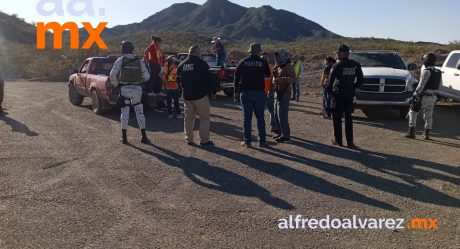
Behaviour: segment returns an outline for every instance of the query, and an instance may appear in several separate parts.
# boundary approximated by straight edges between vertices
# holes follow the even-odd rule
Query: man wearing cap
[[[240,145],[247,147],[251,147],[251,130],[253,112],[256,116],[259,135],[259,145],[262,147],[266,145],[266,131],[264,113],[266,107],[267,97],[265,90],[265,77],[270,76],[271,72],[267,61],[260,57],[262,50],[261,45],[256,43],[251,43],[248,52],[250,55],[246,58],[240,61],[236,68],[234,85],[235,99],[239,97],[243,107],[244,119],[244,124],[243,128],[244,134],[244,140]]]
[[[223,68],[225,67],[226,54],[225,49],[221,41],[220,42],[221,38],[217,37],[213,37],[212,41],[214,53],[215,53],[217,61],[217,66],[219,66]]]
[[[184,127],[187,144],[192,146],[195,144],[193,130],[197,113],[201,121],[200,122],[199,133],[201,146],[211,146],[215,144],[210,140],[210,104],[208,95],[210,94],[215,95],[212,79],[208,64],[203,60],[201,58],[201,50],[199,46],[192,46],[189,50],[189,56],[178,66],[177,75],[177,81],[182,85],[185,111]]]
[[[3,110],[2,105],[3,100],[4,96],[4,76],[3,71],[1,65],[0,66],[0,116],[7,115],[8,113]]]
[[[342,119],[345,115],[345,131],[348,148],[355,148],[353,136],[353,123],[352,119],[353,105],[353,101],[355,94],[355,90],[361,86],[363,82],[363,74],[361,66],[358,62],[349,59],[349,48],[345,45],[340,45],[336,51],[338,62],[333,65],[326,90],[328,94],[328,98],[331,99],[331,106],[333,118],[334,132],[334,138],[331,143],[335,145],[343,146],[342,139]]]
[[[164,62],[164,56],[161,50],[160,45],[162,41],[161,37],[153,36],[151,37],[152,41],[151,43],[144,51],[144,61],[148,64],[150,71],[150,75],[149,83],[147,87],[147,92],[151,95],[156,95],[161,94],[165,94],[161,92],[162,90],[162,81],[160,76]]]
[[[284,49],[278,49],[274,54],[276,64],[274,68],[273,75],[273,82],[275,90],[275,117],[276,127],[279,127],[279,130],[274,132],[277,134],[274,138],[276,142],[281,143],[290,142],[290,135],[289,112],[290,99],[292,94],[292,84],[295,80],[295,72],[290,59],[290,54]]]

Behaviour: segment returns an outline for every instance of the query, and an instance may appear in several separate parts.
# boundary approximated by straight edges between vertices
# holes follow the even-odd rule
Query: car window
[[[206,55],[202,55],[202,59],[207,62],[210,67],[218,66],[217,65],[217,59],[215,55],[207,54]]]
[[[402,60],[397,54],[393,53],[353,53],[350,55],[350,59],[354,60],[361,64],[362,67],[388,67],[392,68],[397,69],[407,70],[406,66]]]
[[[100,75],[104,75],[109,76],[114,64],[114,61],[110,61],[98,59],[96,60],[95,60],[92,67],[90,71],[90,73]]]
[[[86,73],[88,72],[89,64],[90,61],[88,60],[86,60],[82,66],[80,70],[80,73]]]
[[[458,66],[459,68],[460,53],[455,53],[453,54],[452,54],[448,61],[446,65],[446,67],[450,68],[454,68],[455,70],[455,68],[459,69]]]

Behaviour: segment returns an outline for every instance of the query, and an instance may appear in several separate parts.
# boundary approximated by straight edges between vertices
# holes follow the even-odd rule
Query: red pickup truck
[[[109,56],[107,57],[92,57],[85,60],[80,68],[81,69],[75,69],[74,74],[70,75],[68,84],[69,90],[69,99],[72,104],[76,106],[81,105],[85,97],[91,97],[92,101],[92,108],[95,114],[101,114],[106,110],[110,109],[116,106],[119,95],[119,88],[113,88],[109,75],[115,62],[120,57],[116,56]],[[156,107],[157,102],[165,100],[164,97],[152,96],[149,97],[145,92],[143,95],[143,103],[145,109]]]

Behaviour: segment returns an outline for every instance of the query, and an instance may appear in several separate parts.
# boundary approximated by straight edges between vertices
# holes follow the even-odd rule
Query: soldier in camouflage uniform
[[[142,96],[142,83],[148,81],[150,77],[150,75],[143,60],[133,54],[134,48],[133,44],[128,41],[123,41],[121,47],[124,55],[116,61],[110,74],[111,81],[114,87],[120,86],[121,108],[121,117],[122,137],[120,141],[124,144],[128,144],[127,137],[127,132],[130,108],[132,105],[134,108],[139,126],[142,135],[141,142],[148,145],[150,142],[146,135],[146,123],[143,111]]]

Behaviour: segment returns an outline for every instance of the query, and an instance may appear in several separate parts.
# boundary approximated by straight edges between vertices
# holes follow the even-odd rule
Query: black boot
[[[147,138],[145,129],[141,129],[142,138],[141,139],[141,143],[146,144],[150,144],[150,140]]]
[[[429,140],[430,138],[429,139],[430,131],[432,130],[428,129],[425,129],[425,130],[422,136],[424,140]]]
[[[406,138],[414,139],[415,137],[415,127],[409,127],[409,129],[408,133],[407,133],[403,136]]]
[[[122,129],[122,138],[119,140],[124,144],[128,144],[127,137],[127,131],[126,129]]]

